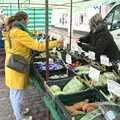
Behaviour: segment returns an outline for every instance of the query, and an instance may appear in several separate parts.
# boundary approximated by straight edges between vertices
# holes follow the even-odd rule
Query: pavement
[[[43,99],[43,95],[39,92],[31,85],[30,86],[30,87],[26,89],[26,94],[24,99],[25,101],[24,105],[30,108],[31,112],[29,113],[33,116],[33,120],[48,120],[48,112],[47,108],[44,103],[42,97]],[[13,114],[13,111],[12,111],[9,99],[9,90],[5,85],[4,72],[0,73],[0,120],[15,120],[15,118]]]

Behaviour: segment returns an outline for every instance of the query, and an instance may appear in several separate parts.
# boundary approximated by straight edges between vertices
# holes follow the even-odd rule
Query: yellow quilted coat
[[[6,52],[6,56],[5,65],[9,59],[11,55],[11,53],[17,54],[23,56],[28,60],[29,60],[30,56],[29,56],[31,48],[32,50],[41,51],[45,51],[46,47],[44,43],[38,43],[36,40],[32,39],[28,33],[18,28],[15,28],[10,31],[10,38],[12,42],[12,49],[9,48],[8,37],[7,39],[7,35],[6,33],[6,38],[5,36],[5,32],[3,35],[5,38],[5,46]],[[23,89],[27,87],[29,82],[29,73],[23,73],[17,72],[11,69],[6,66],[5,67],[5,81],[6,85],[10,88],[21,89]],[[57,46],[56,45],[56,41],[52,41],[54,42],[49,42],[49,48]]]

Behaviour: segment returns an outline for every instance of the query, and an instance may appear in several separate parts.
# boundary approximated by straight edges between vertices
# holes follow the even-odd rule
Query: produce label
[[[64,48],[67,48],[67,44],[68,44],[67,40],[64,40]]]
[[[115,115],[112,111],[108,111],[105,115],[105,118],[108,120],[114,120],[115,119]]]
[[[52,49],[52,52],[56,52],[56,47]]]
[[[108,66],[110,66],[109,58],[107,56],[103,55],[102,56],[101,54],[100,59],[101,64]]]
[[[118,63],[118,70],[120,70],[120,63]]]
[[[94,60],[95,60],[95,52],[91,51],[89,51],[88,55],[89,59]]]
[[[81,54],[82,52],[82,48],[78,46],[78,53]]]
[[[111,92],[116,95],[120,97],[120,84],[114,81],[110,80],[110,82],[109,80],[107,84],[108,86],[108,91]]]
[[[92,80],[94,80],[98,81],[99,80],[100,72],[100,71],[92,67],[90,67],[89,76]]]
[[[62,59],[62,57],[61,52],[57,52],[59,60],[60,59]]]
[[[72,51],[78,51],[78,47],[77,43],[72,43],[71,48]]]
[[[71,64],[72,64],[72,60],[71,55],[67,54],[66,55],[66,63]]]

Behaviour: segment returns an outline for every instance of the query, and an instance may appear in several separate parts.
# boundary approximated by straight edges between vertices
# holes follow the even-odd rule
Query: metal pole
[[[70,51],[71,49],[71,44],[72,32],[72,0],[71,0],[71,4],[70,11]]]
[[[20,0],[18,0],[18,12],[20,9]]]
[[[10,14],[12,17],[12,4],[10,2]]]
[[[35,21],[35,7],[34,10],[34,32],[35,30],[35,26],[36,28]]]
[[[100,4],[99,12],[101,15],[101,6]]]
[[[49,49],[48,43],[49,45],[48,40],[48,0],[45,0],[45,30],[46,44],[46,82],[49,78],[49,52],[48,47]]]

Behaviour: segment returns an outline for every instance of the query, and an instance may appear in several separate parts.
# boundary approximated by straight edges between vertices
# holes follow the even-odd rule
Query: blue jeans
[[[22,112],[23,106],[24,90],[23,89],[21,90],[14,89],[10,89],[10,100],[12,107],[14,113],[16,117],[16,120],[19,120],[23,118],[24,116]]]

